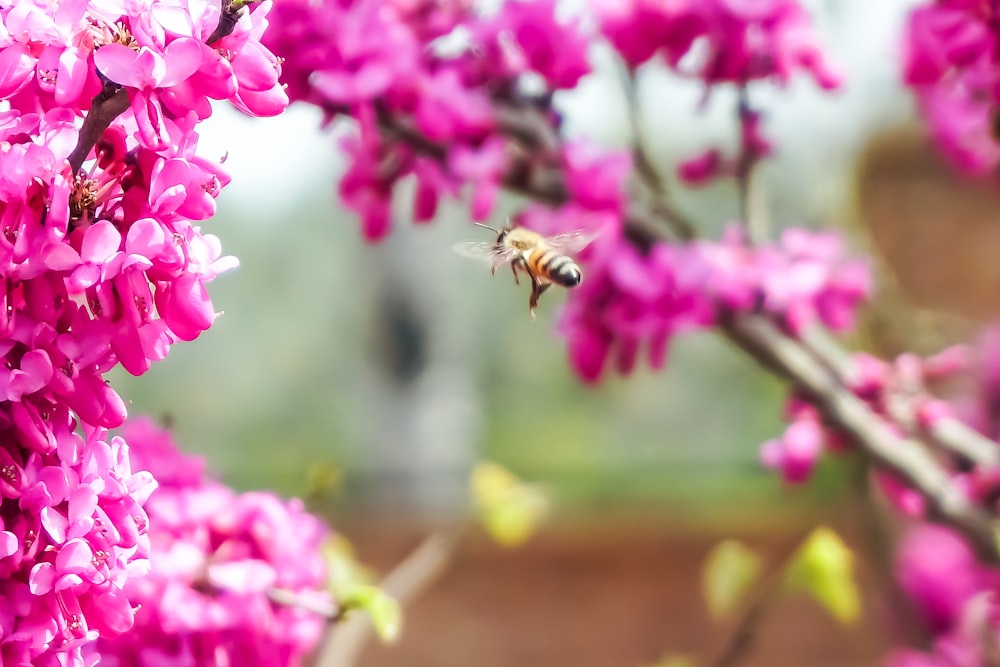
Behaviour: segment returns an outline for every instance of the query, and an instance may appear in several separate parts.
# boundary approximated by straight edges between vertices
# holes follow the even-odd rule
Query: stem
[[[621,79],[632,132],[632,154],[637,173],[649,191],[653,200],[653,209],[670,227],[672,231],[680,240],[689,241],[697,236],[694,224],[674,207],[670,201],[665,181],[655,166],[646,149],[647,141],[643,132],[638,100],[638,86],[635,72],[621,63]]]
[[[239,20],[243,13],[244,7],[252,3],[257,0],[223,0],[219,21],[217,26],[213,32],[204,42],[211,47],[216,42],[229,35],[233,32]]]
[[[745,120],[752,112],[746,87],[744,85],[739,88],[737,103],[737,120],[740,128],[741,144],[736,166],[736,178],[738,193],[738,202],[740,210],[740,216],[749,230],[751,230],[750,211],[750,198],[752,171],[755,163],[754,156],[747,150],[745,132]],[[753,235],[747,234],[752,239]]]
[[[338,617],[338,613],[335,607],[329,604],[320,604],[285,589],[275,588],[271,588],[266,591],[267,597],[273,602],[285,606],[300,608],[335,621]]]
[[[757,633],[772,605],[776,600],[782,589],[786,572],[805,537],[790,544],[782,555],[774,561],[778,564],[762,578],[751,594],[742,615],[731,632],[725,639],[717,655],[706,663],[710,667],[732,667],[752,649],[757,637]]]
[[[116,117],[125,111],[129,105],[128,91],[111,81],[105,81],[101,91],[94,97],[90,110],[85,118],[79,134],[77,144],[73,151],[68,158],[72,171],[74,175],[78,173],[91,150]]]

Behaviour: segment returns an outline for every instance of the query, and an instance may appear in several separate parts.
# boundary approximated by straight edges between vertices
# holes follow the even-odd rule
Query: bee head
[[[511,229],[512,229],[510,225],[504,227],[499,230],[478,222],[474,222],[475,225],[482,227],[493,232],[497,235],[496,243],[499,245],[503,243]]]

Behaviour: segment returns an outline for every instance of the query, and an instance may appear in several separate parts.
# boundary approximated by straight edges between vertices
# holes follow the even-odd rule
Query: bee
[[[530,278],[532,288],[529,303],[530,316],[533,320],[539,297],[553,284],[568,288],[576,287],[582,282],[582,272],[577,263],[569,256],[582,250],[596,238],[596,233],[581,230],[548,237],[522,227],[508,225],[498,230],[480,223],[473,223],[497,234],[495,242],[464,242],[455,245],[455,251],[464,256],[490,263],[493,276],[499,267],[509,264],[517,285],[519,273],[524,273]]]

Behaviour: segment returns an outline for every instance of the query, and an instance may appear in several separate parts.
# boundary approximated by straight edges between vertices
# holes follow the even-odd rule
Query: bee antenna
[[[496,234],[499,234],[499,231],[487,225],[477,222],[473,222],[474,225],[479,226],[491,231]]]

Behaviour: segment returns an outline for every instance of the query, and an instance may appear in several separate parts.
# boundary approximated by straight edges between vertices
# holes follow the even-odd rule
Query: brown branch
[[[936,421],[929,430],[924,430],[921,434],[931,444],[945,451],[950,452],[975,465],[990,467],[1000,464],[1000,444],[982,435],[956,419],[943,418]],[[832,372],[836,375],[844,386],[848,386],[853,372],[853,362],[845,350],[823,329],[812,327],[802,333],[801,343]],[[915,428],[915,417],[905,417],[904,421]]]
[[[119,85],[109,81],[105,81],[101,91],[94,97],[90,110],[85,118],[79,134],[77,144],[68,158],[73,174],[77,174],[81,168],[90,151],[100,139],[113,120],[128,108],[129,102],[127,91]]]
[[[734,343],[775,374],[785,379],[807,395],[831,425],[844,432],[867,458],[880,467],[897,475],[920,494],[926,503],[930,516],[959,530],[969,539],[985,562],[1000,564],[997,523],[987,512],[973,504],[921,442],[898,436],[882,418],[875,414],[799,342],[783,334],[773,323],[759,315],[735,314],[721,322],[722,329]]]
[[[697,236],[695,225],[690,219],[674,207],[670,200],[665,181],[654,164],[646,148],[647,142],[642,126],[639,109],[638,90],[635,71],[628,68],[622,62],[622,71],[621,78],[632,131],[632,153],[637,175],[648,190],[653,201],[653,211],[668,224],[673,232],[680,240],[689,241]]]
[[[213,32],[204,42],[211,47],[216,42],[229,35],[233,32],[246,6],[256,0],[223,0],[220,17],[217,26]]]

